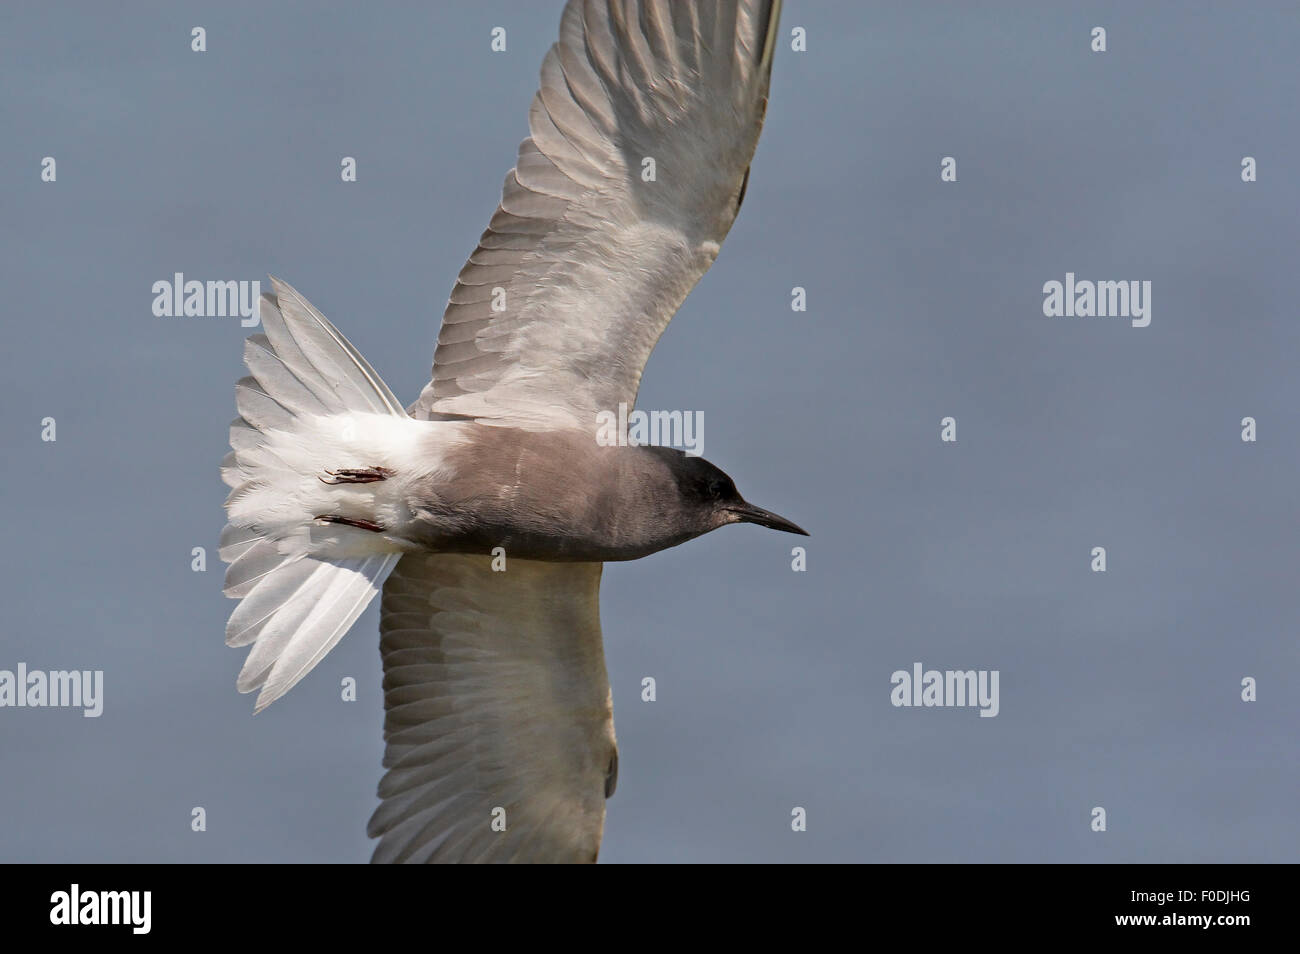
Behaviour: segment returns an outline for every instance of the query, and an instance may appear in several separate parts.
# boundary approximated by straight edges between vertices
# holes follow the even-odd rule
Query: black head
[[[679,498],[684,507],[700,519],[705,532],[730,523],[747,522],[782,531],[804,535],[808,533],[790,521],[762,508],[750,504],[742,498],[731,478],[717,467],[700,457],[688,456],[679,451],[657,448],[668,462],[676,480]]]

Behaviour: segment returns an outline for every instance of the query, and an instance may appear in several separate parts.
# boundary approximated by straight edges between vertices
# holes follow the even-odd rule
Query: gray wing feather
[[[532,861],[537,862],[594,862],[602,837],[608,769],[616,754],[610,697],[599,628],[598,595],[601,564],[552,564],[511,559],[505,572],[493,572],[489,557],[436,554],[405,555],[384,586],[381,621],[385,700],[386,774],[378,787],[382,802],[370,821],[369,834],[379,838],[374,862]]]
[[[769,0],[721,0],[697,4],[667,0],[570,0],[562,17],[559,42],[547,53],[529,116],[530,133],[504,183],[500,205],[457,280],[445,312],[430,383],[409,411],[418,418],[452,413],[522,427],[592,426],[594,412],[634,403],[645,361],[673,314],[712,262],[737,213],[741,190],[759,136],[766,103],[779,3]],[[643,160],[655,160],[655,180],[643,179]]]

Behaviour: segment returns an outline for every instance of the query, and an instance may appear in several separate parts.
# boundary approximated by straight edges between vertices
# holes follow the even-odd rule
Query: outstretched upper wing
[[[432,380],[410,410],[414,417],[447,412],[525,427],[590,426],[594,412],[633,403],[647,357],[677,308],[713,261],[738,212],[766,104],[780,0],[569,0],[563,15],[559,41],[547,54],[516,167],[506,176],[501,203],[452,291],[435,352]]]
[[[384,587],[381,622],[385,701],[386,773],[379,787],[382,803],[370,821],[369,835],[381,838],[373,856],[376,862],[499,861],[595,862],[602,835],[606,796],[612,792],[617,763],[610,696],[599,626],[598,595],[602,564],[533,562],[511,558],[506,572],[494,572],[488,556],[415,553],[403,556]]]

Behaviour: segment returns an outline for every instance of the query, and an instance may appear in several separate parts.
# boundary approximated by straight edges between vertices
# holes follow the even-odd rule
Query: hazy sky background
[[[705,456],[731,474],[745,495],[812,530],[808,542],[754,527],[733,528],[605,573],[602,612],[621,757],[603,861],[1293,861],[1297,860],[1298,403],[1296,13],[1294,3],[791,3],[784,10],[767,119],[742,213],[719,258],[666,333],[646,370],[641,407],[703,411]],[[5,4],[0,13],[0,270],[5,302],[1,668],[104,669],[105,711],[0,709],[0,861],[365,861],[382,751],[377,602],[307,680],[257,718],[234,682],[245,653],[224,647],[219,475],[245,334],[236,318],[154,318],[151,285],[180,271],[197,280],[286,278],[341,328],[406,402],[425,384],[446,294],[489,217],[521,139],[542,56],[557,34],[561,3],[308,3]],[[1001,713],[892,707],[889,675],[920,660],[928,669],[999,669]],[[1041,287],[1066,275],[1153,282],[1152,323],[1043,317]],[[357,157],[359,182],[340,182],[340,157]],[[1109,53],[1089,52],[1089,31],[1107,27]],[[790,571],[793,544],[807,543],[808,572]],[[489,52],[491,27],[508,29],[508,53]],[[958,182],[939,182],[941,157],[957,157]],[[958,443],[941,444],[939,420],[957,418]],[[191,547],[208,547],[208,572],[191,572]],[[1089,571],[1092,547],[1107,547],[1108,572]],[[57,158],[57,183],[40,182],[41,157]],[[344,676],[358,679],[359,702],[339,701]],[[1240,701],[1242,677],[1258,678],[1258,702]],[[1242,417],[1258,419],[1258,443],[1241,442]],[[1258,158],[1258,183],[1240,181],[1245,155]],[[808,52],[790,51],[792,27],[807,28]],[[791,807],[807,808],[808,831],[791,832]],[[207,28],[207,53],[189,50],[194,25]],[[645,675],[658,680],[658,702],[639,701]],[[808,312],[790,311],[794,285],[807,288]],[[1108,832],[1090,831],[1092,807],[1107,809]],[[40,441],[43,417],[57,418],[57,443]],[[190,831],[192,807],[206,808],[208,831]]]

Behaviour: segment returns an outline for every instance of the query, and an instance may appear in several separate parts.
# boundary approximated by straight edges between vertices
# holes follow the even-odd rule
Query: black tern
[[[219,554],[229,565],[224,593],[241,600],[227,624],[228,645],[252,646],[236,684],[262,709],[293,687],[328,653],[380,590],[386,750],[379,806],[369,824],[377,862],[510,861],[595,862],[619,764],[597,606],[603,562],[636,559],[738,521],[803,534],[794,523],[745,501],[728,475],[703,459],[658,446],[605,446],[596,439],[597,414],[634,403],[645,362],[673,314],[715,259],[743,201],[767,100],[780,4],[771,0],[686,3],[667,0],[570,0],[562,15],[559,40],[546,55],[516,165],[506,178],[500,204],[453,288],[438,338],[430,384],[406,409],[356,349],[297,291],[277,278],[261,304],[262,333],[249,338],[223,477],[231,487]]]

